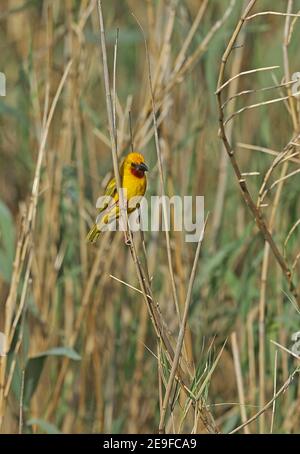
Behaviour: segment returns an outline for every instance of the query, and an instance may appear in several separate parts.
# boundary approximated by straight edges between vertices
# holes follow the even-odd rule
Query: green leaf
[[[64,356],[77,361],[81,360],[81,356],[73,349],[70,347],[56,347],[38,354],[33,357],[34,359],[43,357],[48,356]]]
[[[10,212],[4,203],[0,199],[0,274],[2,275],[6,282],[10,282],[10,278],[12,270],[13,260],[14,256],[15,240],[15,232],[13,220],[12,216]]]
[[[202,270],[196,282],[197,288],[204,283],[207,279],[215,274],[217,270],[223,267],[225,263],[233,252],[238,246],[241,241],[237,240],[225,245],[225,246],[216,253],[206,260],[206,267]]]
[[[13,117],[18,121],[22,123],[23,121],[24,123],[24,119],[21,114],[17,108],[12,107],[6,103],[2,100],[0,102],[0,114],[7,115],[9,115]]]
[[[12,390],[17,400],[20,401],[21,396],[22,376],[22,371],[20,363],[20,359],[16,356],[16,361],[12,382]],[[11,363],[15,356],[11,353],[8,354],[8,358],[9,368],[11,365]]]
[[[43,369],[46,356],[42,356],[35,358],[30,358],[27,362],[25,372],[24,395],[24,405],[28,407],[30,400],[37,388],[40,377]]]
[[[62,432],[54,425],[42,419],[32,418],[28,420],[27,423],[28,426],[37,425],[46,433],[49,434],[62,434]]]
[[[64,356],[77,361],[81,359],[80,355],[73,349],[69,347],[57,347],[52,349],[42,352],[30,358],[27,362],[25,372],[24,398],[25,405],[29,404],[30,400],[37,388],[44,365],[46,358],[50,356]]]

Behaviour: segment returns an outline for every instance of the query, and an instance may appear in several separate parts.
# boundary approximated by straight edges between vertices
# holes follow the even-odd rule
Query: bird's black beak
[[[148,171],[148,168],[146,164],[144,163],[142,163],[137,166],[138,170],[144,171]]]

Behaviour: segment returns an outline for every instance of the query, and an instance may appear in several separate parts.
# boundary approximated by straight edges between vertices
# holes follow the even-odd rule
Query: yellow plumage
[[[127,212],[130,213],[136,209],[135,199],[144,195],[147,187],[147,181],[145,173],[148,169],[145,163],[143,155],[139,153],[129,153],[125,158],[121,166],[120,170],[121,186],[125,192],[127,208]],[[98,208],[98,213],[103,215],[92,227],[87,236],[87,240],[91,242],[95,242],[104,227],[111,222],[119,218],[119,199],[115,178],[112,178],[109,182],[105,190],[104,196],[101,200],[101,204]]]

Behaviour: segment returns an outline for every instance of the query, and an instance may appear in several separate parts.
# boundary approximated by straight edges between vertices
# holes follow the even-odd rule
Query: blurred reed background
[[[118,149],[120,158],[130,150],[129,111],[131,115],[134,148],[144,154],[149,168],[147,197],[162,193],[157,153],[161,156],[166,195],[204,195],[208,219],[193,287],[189,285],[197,244],[184,242],[184,233],[170,231],[170,244],[167,248],[165,232],[145,232],[144,239],[136,232],[133,240],[142,269],[150,274],[142,290],[138,278],[139,270],[121,233],[105,234],[96,245],[86,244],[85,236],[96,215],[95,204],[113,171],[104,86],[97,4],[96,0],[2,0],[0,8],[0,69],[7,78],[7,95],[0,98],[0,330],[6,334],[8,355],[0,359],[0,421],[2,433],[91,433],[164,432],[229,432],[252,419],[239,433],[300,432],[300,389],[298,380],[299,356],[291,351],[293,334],[300,330],[300,319],[296,292],[299,273],[299,102],[291,93],[291,76],[300,69],[299,50],[300,28],[296,15],[300,8],[300,1],[242,0],[131,0],[102,2],[110,77],[112,87],[116,33],[119,28],[115,76]],[[234,115],[225,127],[228,140],[235,151],[234,161],[229,160],[219,134],[220,111],[215,93],[218,84],[234,78],[222,91],[225,119]],[[246,7],[253,3],[248,15],[275,10],[289,15],[260,14],[245,21],[229,54],[223,79],[218,77],[223,54]],[[137,21],[142,25],[148,44],[159,146],[155,145],[149,73],[143,35]],[[171,371],[181,325],[185,330],[180,366]],[[155,313],[163,331],[157,333],[147,311],[153,302],[161,308]],[[245,196],[245,182],[258,211],[250,211],[241,194],[239,184]],[[262,236],[261,216],[270,235],[269,242]],[[233,170],[236,161],[242,174],[239,183]],[[183,326],[185,308],[188,312],[187,325]],[[236,78],[240,72],[256,70]]]

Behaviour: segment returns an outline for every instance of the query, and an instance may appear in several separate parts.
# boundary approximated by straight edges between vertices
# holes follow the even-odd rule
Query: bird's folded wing
[[[109,182],[105,190],[104,196],[103,196],[99,199],[98,200],[97,205],[98,213],[100,213],[107,210],[107,209],[111,209],[118,201],[118,195],[117,191],[115,178],[112,178]]]

